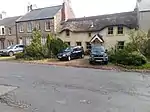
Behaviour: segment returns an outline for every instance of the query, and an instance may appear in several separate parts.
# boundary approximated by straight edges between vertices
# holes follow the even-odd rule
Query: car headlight
[[[94,58],[94,55],[89,56],[92,58]]]
[[[65,55],[67,54],[63,54],[63,57],[67,56]]]

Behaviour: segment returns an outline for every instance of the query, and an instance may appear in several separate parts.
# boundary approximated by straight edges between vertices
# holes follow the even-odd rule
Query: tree
[[[53,54],[52,51],[52,42],[54,38],[52,34],[48,34],[47,37],[47,38],[45,46],[47,50],[46,49],[47,54],[46,52],[48,58],[49,56],[51,58]]]
[[[130,43],[135,51],[137,51],[143,54],[144,54],[145,50],[145,44],[147,41],[148,40],[147,35],[146,33],[140,30],[133,30],[129,33]]]
[[[42,36],[40,31],[39,31],[35,29],[34,29],[32,33],[32,40],[30,45],[25,48],[25,54],[27,57],[31,57],[36,59],[40,59],[43,58],[42,46],[41,41]]]

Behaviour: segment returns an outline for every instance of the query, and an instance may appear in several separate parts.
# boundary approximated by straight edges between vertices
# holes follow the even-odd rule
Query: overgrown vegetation
[[[32,40],[30,45],[25,47],[24,51],[23,53],[19,53],[16,55],[16,59],[25,58],[23,59],[32,60],[37,60],[47,58],[52,58],[56,57],[56,56],[58,53],[59,52],[63,49],[67,47],[67,43],[66,45],[61,39],[55,37],[54,35],[50,34],[47,35],[46,43],[43,45],[41,41],[42,37],[41,32],[35,29],[34,28],[32,35]]]
[[[141,66],[147,63],[147,59],[146,57],[150,56],[150,50],[149,52],[150,44],[150,39],[148,35],[150,34],[147,34],[139,30],[132,30],[129,34],[130,38],[130,42],[125,44],[124,49],[117,49],[117,47],[111,49],[108,54],[109,54],[110,63],[111,62],[117,64],[119,64],[131,66]]]

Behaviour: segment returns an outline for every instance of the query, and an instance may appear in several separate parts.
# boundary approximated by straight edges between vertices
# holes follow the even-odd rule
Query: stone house
[[[15,21],[19,18],[21,17],[19,16],[15,16],[17,17],[11,17],[5,18],[0,20],[0,49],[3,49],[7,47],[16,43],[16,32]]]
[[[62,21],[65,21],[70,18],[74,18],[74,14],[71,7],[70,7],[68,2],[67,1],[60,5],[56,6],[48,7],[37,9],[32,9],[32,7],[30,7],[30,9],[28,13],[21,17],[17,20],[16,19],[17,32],[16,37],[17,35],[17,41],[18,43],[22,43],[26,45],[29,45],[31,41],[31,38],[32,30],[35,28],[41,31],[42,33],[42,43],[45,43],[46,39],[46,35],[47,37],[48,33],[57,34],[58,30],[59,32],[60,26]]]
[[[126,12],[113,14],[96,16],[90,17],[76,18],[72,19],[68,19],[66,22],[62,23],[62,27],[60,32],[59,33],[60,38],[70,45],[72,46],[77,45],[81,45],[83,46],[85,50],[90,48],[91,41],[93,42],[96,41],[92,39],[96,39],[99,40],[101,44],[103,44],[106,48],[110,49],[108,48],[115,46],[117,43],[120,48],[124,46],[125,42],[128,42],[129,40],[128,36],[128,32],[132,29],[138,28],[137,12],[136,11],[132,11],[130,12]],[[102,41],[100,41],[100,40],[104,40]]]

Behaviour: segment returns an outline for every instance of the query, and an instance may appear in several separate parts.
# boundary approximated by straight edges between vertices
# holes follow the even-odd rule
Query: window
[[[70,46],[71,45],[70,42],[64,42]]]
[[[32,32],[32,24],[33,23],[29,22],[27,24],[27,32]]]
[[[42,45],[44,45],[45,44],[47,39],[44,37],[42,37],[41,40]]]
[[[108,34],[113,34],[113,26],[109,27],[108,28]]]
[[[126,42],[122,41],[118,41],[118,49],[123,49],[124,47],[124,43]]]
[[[40,24],[41,23],[37,22],[35,27],[36,27],[37,30],[40,30]]]
[[[89,33],[89,37],[91,37],[91,33]]]
[[[86,49],[91,49],[91,45],[90,42],[86,42]]]
[[[118,34],[123,34],[123,26],[118,26]]]
[[[6,34],[5,33],[5,28],[2,28],[2,35]]]
[[[66,30],[66,36],[70,36],[70,31],[68,30]]]
[[[30,37],[26,37],[26,45],[30,45],[32,40],[32,38]]]
[[[76,42],[77,47],[78,46],[82,46],[82,42]]]
[[[12,31],[11,30],[13,29],[9,28],[8,29],[8,34],[11,35]]]
[[[19,24],[19,32],[24,32],[23,24]]]
[[[19,45],[18,47],[22,48],[26,47],[24,45]]]
[[[46,31],[50,31],[51,27],[51,25],[50,21],[46,21],[45,24],[45,29]]]

